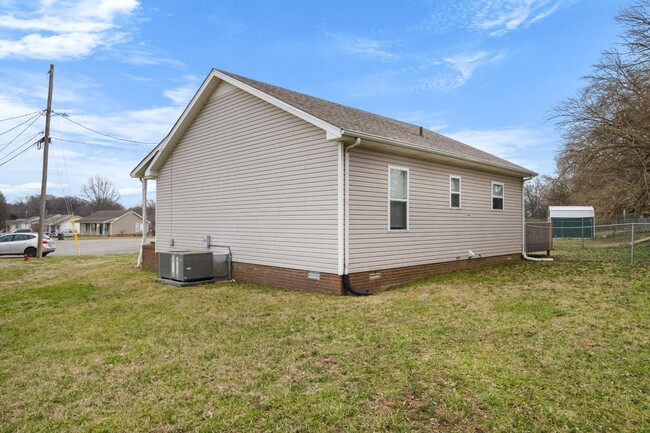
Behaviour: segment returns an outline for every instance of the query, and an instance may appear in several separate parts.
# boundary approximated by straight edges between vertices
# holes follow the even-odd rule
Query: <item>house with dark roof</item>
[[[359,110],[219,70],[212,70],[167,136],[130,173],[143,181],[143,196],[146,200],[146,180],[156,180],[157,213],[155,251],[210,250],[221,244],[230,247],[232,255],[234,280],[291,288],[332,293],[375,291],[442,271],[517,260],[522,257],[523,232],[523,182],[536,174],[532,171],[422,127]]]
[[[83,235],[99,235],[103,236],[122,235],[137,234],[142,233],[143,222],[142,217],[133,211],[121,210],[102,210],[94,213],[82,219],[80,223],[79,233]]]

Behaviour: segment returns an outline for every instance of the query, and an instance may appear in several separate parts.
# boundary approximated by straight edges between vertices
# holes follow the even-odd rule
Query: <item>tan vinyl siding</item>
[[[467,260],[469,250],[484,257],[521,253],[521,178],[515,178],[358,148],[350,152],[350,273],[459,260]],[[389,166],[409,169],[409,231],[388,231],[388,170]],[[449,175],[461,176],[461,209],[449,207]],[[491,209],[491,186],[493,181],[505,184],[504,211],[496,211]]]
[[[139,224],[142,225],[142,219],[132,213],[128,213],[122,217],[115,220],[111,225],[110,231],[112,235],[127,234],[132,234],[137,233],[142,231],[137,229]]]
[[[203,234],[211,235],[211,243],[231,246],[234,261],[272,266],[336,273],[338,256],[337,169],[338,150],[336,143],[326,142],[324,131],[248,93],[222,83],[213,94],[159,172],[157,184],[157,251],[189,249],[201,250]],[[173,237],[174,247],[168,245]]]

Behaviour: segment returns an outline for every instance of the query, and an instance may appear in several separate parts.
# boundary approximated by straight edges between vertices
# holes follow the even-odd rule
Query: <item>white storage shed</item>
[[[554,238],[590,238],[594,237],[595,213],[593,206],[549,206],[549,214],[548,219],[552,224]]]

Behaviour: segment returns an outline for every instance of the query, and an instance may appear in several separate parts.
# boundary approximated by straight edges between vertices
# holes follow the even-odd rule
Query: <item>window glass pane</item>
[[[503,210],[503,198],[498,198],[494,197],[492,200],[492,208],[498,210]]]
[[[390,199],[398,199],[407,200],[407,172],[402,170],[394,169],[390,169]]]
[[[391,201],[390,204],[390,229],[407,229],[407,202]]]
[[[501,184],[493,184],[492,187],[492,195],[495,197],[503,197],[503,185]]]
[[[454,193],[452,193],[451,196],[451,207],[455,207],[456,208],[460,207],[460,194]]]
[[[450,178],[450,186],[451,192],[458,193],[460,192],[460,179],[456,178]]]

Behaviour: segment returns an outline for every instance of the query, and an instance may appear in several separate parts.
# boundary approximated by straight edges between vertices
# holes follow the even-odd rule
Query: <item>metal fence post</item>
[[[631,262],[635,261],[634,260],[634,253],[635,229],[635,225],[636,224],[632,223],[631,236]]]

